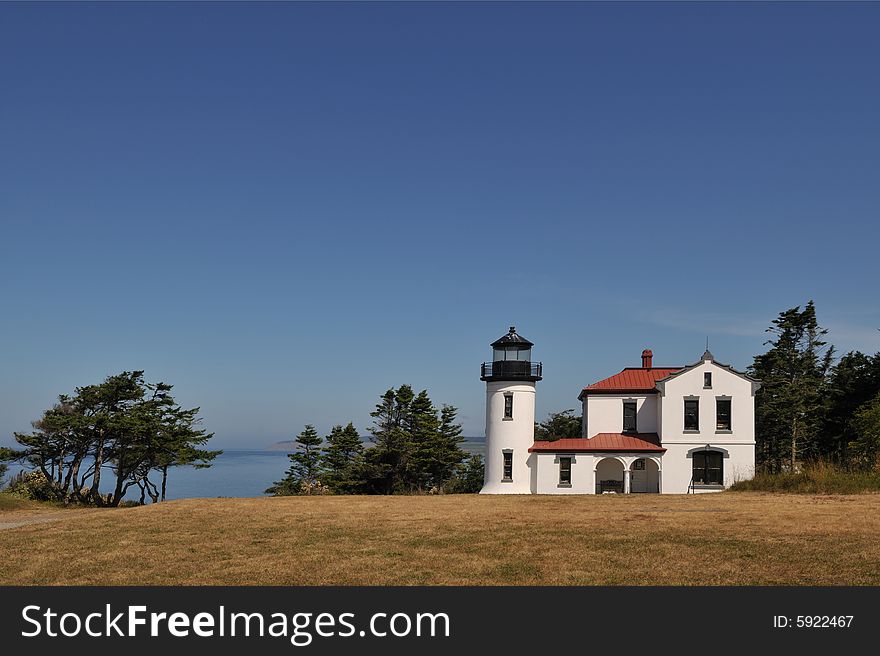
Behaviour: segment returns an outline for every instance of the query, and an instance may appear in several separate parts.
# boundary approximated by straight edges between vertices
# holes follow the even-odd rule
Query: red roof
[[[639,452],[663,452],[667,450],[661,446],[659,436],[655,433],[636,433],[632,434],[614,433],[600,433],[590,438],[565,438],[553,441],[535,441],[529,452],[601,452],[616,451]]]
[[[600,393],[637,392],[645,392],[656,391],[655,386],[656,382],[682,369],[680,366],[673,368],[626,368],[617,374],[597,382],[584,388],[581,394]]]

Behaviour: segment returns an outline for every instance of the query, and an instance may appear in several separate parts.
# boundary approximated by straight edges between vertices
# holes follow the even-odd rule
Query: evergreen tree
[[[440,424],[436,410],[425,389],[412,399],[405,422],[410,450],[404,477],[406,488],[411,491],[428,489],[436,484],[435,476],[440,457]]]
[[[57,403],[32,424],[34,429],[30,434],[16,433],[15,438],[22,449],[13,452],[12,457],[40,472],[52,492],[51,497],[62,501],[117,506],[132,487],[140,488],[142,500],[149,495],[154,502],[163,497],[169,468],[181,464],[207,466],[221,452],[200,449],[212,435],[196,427],[198,408],[186,410],[177,405],[171,394],[172,386],[164,383],[149,383],[144,380],[143,371],[132,371],[110,376],[101,383],[77,388],[74,395],[60,395]],[[101,474],[114,475],[109,493],[100,492],[107,481]],[[161,488],[150,476],[159,471],[162,478]]]
[[[844,464],[849,460],[848,445],[858,439],[856,428],[853,423],[856,411],[867,403],[880,392],[880,353],[870,356],[857,352],[850,352],[843,356],[833,368],[828,379],[823,427],[820,436],[820,450],[826,456]]]
[[[366,464],[365,471],[371,491],[385,494],[407,491],[409,460],[411,453],[410,410],[414,397],[413,389],[408,385],[403,385],[396,390],[392,387],[384,393],[371,415],[374,419],[374,424],[370,429],[373,446],[366,451],[365,458]]]
[[[360,492],[364,485],[364,448],[359,433],[351,422],[344,428],[340,425],[334,426],[326,439],[327,444],[323,451],[324,477],[324,482],[335,494],[355,494]]]
[[[448,482],[456,473],[463,462],[468,458],[468,454],[460,446],[463,442],[461,425],[457,423],[457,409],[453,406],[444,404],[441,409],[439,433],[436,440],[435,459],[431,471],[433,483],[440,491],[445,491],[445,487]]]
[[[545,422],[535,423],[535,440],[550,441],[566,438],[574,438],[581,437],[582,431],[581,417],[574,415],[575,409],[568,409],[560,412],[550,413],[548,418]]]
[[[274,483],[265,493],[280,496],[295,494],[310,494],[319,482],[322,471],[322,465],[321,446],[323,441],[313,425],[307,424],[294,441],[299,450],[287,455],[291,463],[284,479]]]
[[[484,464],[482,456],[475,454],[470,456],[462,463],[457,467],[454,475],[448,482],[445,491],[449,493],[459,494],[472,493],[478,493],[482,488],[484,481]]]
[[[833,347],[829,347],[822,338],[828,333],[818,325],[814,305],[811,300],[802,311],[799,306],[782,312],[767,331],[775,336],[765,343],[771,347],[766,353],[755,357],[750,373],[763,382],[756,399],[756,433],[758,441],[756,452],[759,466],[769,472],[778,472],[785,468],[794,469],[801,460],[817,458],[820,454],[820,433],[822,426],[825,383],[833,358]]]
[[[856,437],[849,445],[852,463],[860,468],[873,470],[878,467],[880,455],[880,392],[873,399],[862,405],[854,415],[852,424],[855,429]]]

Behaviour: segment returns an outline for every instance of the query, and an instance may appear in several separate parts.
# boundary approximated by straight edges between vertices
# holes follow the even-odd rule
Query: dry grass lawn
[[[130,509],[54,511],[60,519],[0,530],[0,584],[172,584],[407,585],[488,584],[609,585],[880,584],[880,495],[825,496],[723,493],[711,495],[683,496],[489,497],[484,496],[336,497],[186,500]],[[38,511],[26,509],[0,512],[5,517]]]

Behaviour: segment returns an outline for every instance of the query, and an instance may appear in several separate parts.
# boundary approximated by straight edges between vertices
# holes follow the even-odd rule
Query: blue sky
[[[538,414],[575,406],[580,387],[638,362],[642,348],[653,348],[656,364],[681,365],[698,359],[708,334],[716,357],[743,369],[762,348],[763,330],[779,311],[813,299],[838,348],[880,351],[877,242],[880,199],[880,40],[879,4],[167,4],[0,4],[0,342],[0,443],[7,443],[60,394],[122,370],[145,369],[149,379],[172,382],[182,403],[199,406],[218,447],[258,447],[293,436],[308,421],[323,430],[350,419],[365,432],[378,394],[401,383],[429,389],[435,401],[457,405],[467,434],[482,435],[484,394],[478,364],[489,356],[488,344],[514,323],[535,345],[546,374],[538,389]]]

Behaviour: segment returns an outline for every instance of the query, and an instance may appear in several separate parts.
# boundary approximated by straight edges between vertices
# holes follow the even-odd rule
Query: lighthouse
[[[480,494],[531,494],[533,490],[531,455],[528,451],[534,440],[535,404],[536,382],[542,379],[542,365],[531,361],[532,342],[517,334],[515,327],[511,326],[508,333],[491,344],[492,350],[492,361],[483,363],[481,367],[481,380],[486,381],[486,443],[484,485]]]

